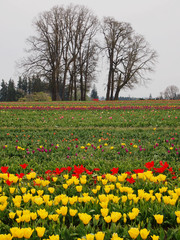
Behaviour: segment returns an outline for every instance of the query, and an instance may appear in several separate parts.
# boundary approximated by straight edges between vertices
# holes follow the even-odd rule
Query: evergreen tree
[[[43,85],[41,80],[39,76],[37,75],[38,76],[33,76],[32,81],[32,92],[41,92],[45,89],[43,89]]]
[[[16,91],[14,81],[10,79],[8,83],[7,92],[7,101],[16,101]]]
[[[28,82],[26,77],[25,76],[22,80],[22,88],[20,89],[24,90],[25,94],[29,93],[28,92]]]
[[[23,78],[19,77],[17,85],[17,89],[22,89],[22,79]]]
[[[28,92],[26,93],[31,94],[32,92],[32,81],[30,77],[28,79]]]
[[[6,84],[4,80],[3,79],[1,83],[0,96],[0,101],[7,101],[7,94],[8,90],[7,83]]]
[[[97,90],[95,85],[94,83],[93,88],[91,92],[91,98],[94,99],[98,99],[98,95]]]

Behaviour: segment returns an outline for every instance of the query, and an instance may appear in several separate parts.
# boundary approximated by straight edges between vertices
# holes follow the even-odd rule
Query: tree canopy
[[[129,23],[119,22],[110,17],[104,17],[102,23],[87,7],[76,5],[71,5],[66,7],[62,6],[54,6],[51,10],[43,12],[35,19],[33,23],[36,33],[34,36],[30,36],[27,40],[29,46],[27,49],[27,55],[22,61],[20,65],[28,76],[37,75],[44,78],[48,83],[52,98],[52,100],[77,100],[77,92],[80,91],[81,95],[80,100],[86,100],[86,95],[96,78],[98,62],[100,54],[105,53],[108,61],[107,91],[106,98],[108,100],[118,99],[119,94],[121,89],[126,88],[132,88],[138,84],[143,83],[148,80],[147,74],[152,71],[157,58],[157,53],[151,49],[149,45],[143,36],[136,34]]]

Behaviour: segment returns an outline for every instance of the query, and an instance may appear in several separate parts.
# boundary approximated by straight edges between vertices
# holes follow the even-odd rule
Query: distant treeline
[[[20,77],[19,78],[16,86],[15,81],[11,79],[7,82],[6,83],[3,79],[1,82],[0,87],[0,100],[1,102],[8,101],[16,101],[21,100],[27,96],[31,95],[35,93],[39,93],[42,92],[47,93],[50,95],[49,87],[49,83],[41,80],[39,76],[33,76],[32,78]],[[94,85],[90,95],[91,99],[98,99],[97,90],[94,83]],[[139,100],[139,98],[129,97],[119,97],[118,100]],[[65,99],[68,100],[68,88],[65,95]],[[60,97],[62,94],[62,92],[60,88],[59,91]],[[101,96],[100,100],[105,100],[105,98]],[[86,99],[90,100],[89,98]]]
[[[11,79],[7,82],[6,83],[3,79],[1,82],[0,87],[0,100],[1,102],[6,101],[18,101],[18,100],[23,98],[28,95],[41,92],[47,93],[50,95],[49,87],[49,83],[45,81],[41,80],[42,79],[38,76],[34,76],[31,78],[23,77],[19,77],[17,84],[17,86],[14,81],[14,80]],[[68,101],[68,88],[67,91],[65,93],[65,97]],[[59,91],[60,97],[62,94],[61,87],[60,85]]]

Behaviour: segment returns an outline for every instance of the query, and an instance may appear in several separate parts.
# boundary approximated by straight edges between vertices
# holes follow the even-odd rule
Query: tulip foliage
[[[178,121],[180,116],[178,101],[173,106],[164,101],[145,106],[140,102],[131,109],[127,103],[123,106],[121,102],[109,103],[103,103],[93,102],[93,105],[83,103],[68,105],[69,103],[49,105],[27,104],[14,105],[9,103],[0,105],[0,116],[2,120],[0,150],[0,239],[6,239],[83,240],[91,240],[154,239],[171,239],[176,240],[180,239],[180,160],[179,156],[180,148],[179,128]],[[129,126],[134,122],[134,127]]]

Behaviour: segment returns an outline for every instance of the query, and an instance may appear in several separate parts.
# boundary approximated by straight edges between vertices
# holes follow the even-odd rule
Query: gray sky
[[[180,0],[112,0],[108,1],[104,0],[1,0],[0,5],[0,82],[3,78],[6,82],[11,78],[17,81],[18,77],[16,74],[15,62],[25,56],[26,40],[29,36],[34,34],[34,30],[32,26],[33,19],[38,16],[39,13],[50,9],[56,5],[61,5],[68,6],[70,3],[84,5],[94,12],[98,16],[100,20],[105,16],[109,16],[113,17],[118,21],[127,22],[131,24],[136,33],[143,35],[153,49],[157,51],[159,57],[153,74],[147,76],[153,80],[146,86],[139,86],[132,90],[120,91],[120,96],[143,97],[149,97],[150,93],[155,97],[159,96],[160,92],[164,91],[167,86],[172,85],[176,85],[180,90],[180,73],[179,69],[180,65]],[[108,77],[104,74],[100,73],[98,76],[98,81],[97,86],[99,96],[105,96],[105,84]]]

